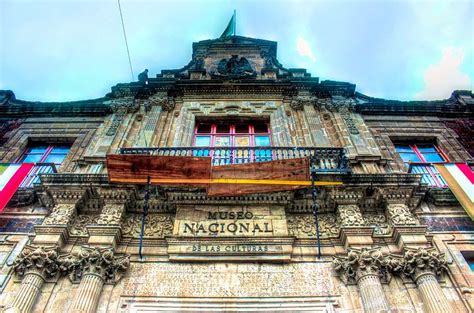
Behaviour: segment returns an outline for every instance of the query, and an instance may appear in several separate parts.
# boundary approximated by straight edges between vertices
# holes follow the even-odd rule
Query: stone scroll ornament
[[[59,265],[61,272],[68,274],[71,281],[76,282],[80,281],[83,276],[87,274],[94,274],[101,277],[106,283],[113,284],[119,281],[130,264],[130,256],[128,255],[116,256],[112,248],[82,247],[80,251],[70,254],[61,255],[59,258]]]
[[[368,275],[375,275],[380,277],[381,281],[389,281],[389,275],[387,271],[387,258],[381,251],[379,247],[374,248],[350,249],[347,255],[343,257],[335,256],[333,260],[333,265],[336,272],[345,284],[356,284],[361,277]]]
[[[58,255],[59,256],[58,250],[60,249],[56,246],[44,247],[40,246],[26,245],[20,255],[15,260],[13,264],[13,269],[16,274],[21,277],[29,273],[35,273],[45,278],[51,278],[55,276],[59,273]]]

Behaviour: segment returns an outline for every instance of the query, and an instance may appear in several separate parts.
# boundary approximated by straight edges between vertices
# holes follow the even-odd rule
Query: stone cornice
[[[472,117],[474,114],[474,96],[471,91],[463,90],[454,91],[449,99],[428,101],[406,101],[390,100],[370,97],[357,92],[355,93],[355,97],[358,103],[355,107],[356,112],[366,115],[396,115],[400,114],[405,116],[408,115],[432,115],[444,117],[454,115],[457,117],[466,116]]]

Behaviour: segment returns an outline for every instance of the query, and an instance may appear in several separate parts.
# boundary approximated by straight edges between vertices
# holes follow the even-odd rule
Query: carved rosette
[[[47,247],[39,246],[26,245],[21,253],[14,262],[13,267],[14,272],[19,276],[22,277],[30,273],[34,273],[39,275],[45,279],[48,278],[52,278],[57,275],[59,271],[58,260],[58,246],[51,246]]]
[[[69,226],[72,222],[76,215],[76,209],[74,204],[58,204],[53,208],[51,213],[43,221],[43,225],[64,225]]]
[[[397,226],[418,225],[419,223],[415,217],[410,211],[406,204],[388,204],[386,212],[387,212],[387,217],[390,222],[393,226]]]
[[[341,226],[341,227],[364,226],[366,225],[363,217],[361,213],[360,208],[356,205],[338,205],[337,210],[338,219]]]
[[[94,275],[100,277],[104,282],[113,284],[119,281],[123,274],[128,268],[130,264],[129,255],[115,256],[113,249],[109,248],[83,247],[78,253],[74,253],[70,255],[61,256],[61,269],[67,271],[71,280],[76,282],[86,275]]]
[[[364,248],[360,249],[350,249],[346,257],[335,256],[333,260],[333,265],[336,272],[345,284],[355,284],[362,278],[367,275],[378,276],[383,281],[388,281],[389,278],[386,265],[387,260],[379,248]]]

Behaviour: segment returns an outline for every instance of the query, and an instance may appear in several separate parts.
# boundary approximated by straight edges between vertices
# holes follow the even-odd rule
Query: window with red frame
[[[193,146],[201,148],[213,148],[211,149],[200,149],[195,151],[193,155],[200,156],[212,156],[214,165],[236,163],[246,163],[252,161],[268,161],[272,159],[271,150],[263,148],[271,146],[271,131],[268,123],[264,122],[229,122],[223,121],[221,122],[198,122],[195,128]]]
[[[440,174],[432,164],[435,163],[444,163],[449,162],[448,158],[439,147],[433,144],[396,144],[395,147],[410,173],[422,174],[422,182],[430,185],[428,186],[445,188],[448,186]]]
[[[20,157],[17,162],[26,163],[34,163],[36,164],[21,184],[20,187],[32,187],[34,183],[39,182],[39,174],[53,173],[62,163],[70,150],[70,146],[58,145],[45,146],[36,146],[28,147]]]

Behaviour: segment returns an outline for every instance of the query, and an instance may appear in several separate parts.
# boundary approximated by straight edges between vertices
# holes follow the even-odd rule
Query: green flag
[[[235,35],[236,27],[235,28],[236,18],[236,14],[234,9],[234,13],[226,28],[220,37],[221,38],[229,37],[230,36]]]

